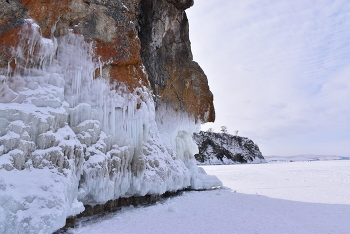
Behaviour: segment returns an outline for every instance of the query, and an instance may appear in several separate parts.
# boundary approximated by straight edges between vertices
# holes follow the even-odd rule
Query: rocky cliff
[[[201,132],[193,134],[193,137],[199,148],[199,153],[195,155],[198,164],[207,165],[235,164],[236,163],[255,163],[266,162],[260,151],[258,146],[251,140],[245,137],[235,136],[231,135],[227,133],[221,133],[207,132],[201,131]]]
[[[125,83],[131,92],[138,87],[145,86],[153,91],[157,106],[163,109],[171,108],[177,111],[184,111],[192,116],[197,120],[203,122],[214,121],[215,117],[213,105],[213,97],[209,89],[206,76],[197,63],[193,59],[190,47],[188,21],[184,10],[193,5],[193,0],[126,0],[122,1],[112,0],[70,0],[54,1],[10,0],[0,2],[0,62],[3,74],[13,73],[23,71],[23,66],[28,66],[28,60],[33,63],[29,66],[37,65],[40,47],[37,38],[27,38],[34,35],[29,31],[31,27],[39,26],[40,36],[48,39],[59,38],[71,33],[82,35],[92,48],[93,59],[99,62],[100,66],[95,70],[98,76],[100,72],[105,77]],[[23,40],[32,40],[30,44],[24,47],[21,55],[13,49],[20,47]]]
[[[213,122],[215,118],[213,103],[213,97],[207,84],[207,79],[204,73],[198,64],[194,62],[191,51],[188,31],[189,31],[188,21],[184,9],[193,5],[193,0],[172,0],[164,1],[160,0],[156,1],[149,0],[141,1],[141,13],[139,19],[140,25],[144,30],[140,30],[140,36],[142,48],[141,53],[147,72],[151,76],[150,83],[156,97],[157,108],[163,110],[170,107],[175,110],[183,110],[193,114],[197,121]]]
[[[85,205],[95,206],[120,197],[141,196],[179,190],[188,187],[202,189],[222,184],[215,177],[209,176],[197,169],[194,155],[198,149],[192,139],[192,133],[198,130],[201,123],[214,120],[213,97],[208,86],[206,76],[197,63],[192,60],[188,31],[188,21],[184,10],[193,5],[193,0],[51,0],[40,1],[28,0],[7,0],[0,3],[0,233],[34,233],[38,231],[49,233],[63,226],[66,218],[82,212]]]

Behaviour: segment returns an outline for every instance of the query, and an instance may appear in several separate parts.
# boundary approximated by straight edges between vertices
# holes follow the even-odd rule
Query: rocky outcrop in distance
[[[203,165],[218,165],[225,164],[248,163],[260,163],[265,162],[265,160],[257,145],[251,140],[245,137],[238,136],[234,136],[227,133],[223,133],[207,132],[201,131],[201,132],[193,134],[193,138],[197,144],[199,148],[199,153],[195,155],[198,164]]]
[[[222,185],[216,177],[207,175],[197,167],[194,155],[199,150],[192,139],[192,133],[198,131],[201,124],[215,119],[212,94],[209,89],[206,76],[198,64],[193,61],[190,45],[186,9],[193,5],[193,0],[49,0],[42,1],[23,0],[0,1],[0,233],[50,233],[64,226],[66,218],[75,216],[83,211],[84,207],[102,205],[120,198],[140,197],[148,195],[157,195],[186,188],[203,189]]]

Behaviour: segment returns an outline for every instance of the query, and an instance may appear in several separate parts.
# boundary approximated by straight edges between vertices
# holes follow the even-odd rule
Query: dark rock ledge
[[[93,206],[91,205],[84,205],[85,209],[84,211],[76,216],[68,217],[66,220],[66,225],[52,234],[60,234],[64,233],[69,228],[74,228],[76,224],[78,219],[91,216],[119,211],[122,207],[126,207],[131,205],[136,206],[142,205],[141,206],[154,204],[158,201],[171,197],[178,196],[183,194],[183,192],[190,191],[206,191],[218,189],[222,187],[215,187],[208,189],[193,189],[188,187],[181,190],[174,191],[170,192],[165,192],[164,194],[139,196],[127,197],[121,197],[114,200],[110,200],[104,204],[97,204]]]

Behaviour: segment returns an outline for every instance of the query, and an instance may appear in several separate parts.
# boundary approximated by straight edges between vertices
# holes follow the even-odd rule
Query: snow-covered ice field
[[[68,230],[67,233],[101,233],[105,234],[116,233],[211,233],[268,234],[272,233],[319,234],[327,233],[338,234],[350,234],[350,160],[332,161],[297,162],[258,164],[208,166],[204,167],[208,174],[217,175],[223,182],[227,189],[195,192],[186,192],[181,196],[170,198],[151,206],[143,207],[129,207],[113,214],[93,218],[89,221],[80,222],[77,228]]]

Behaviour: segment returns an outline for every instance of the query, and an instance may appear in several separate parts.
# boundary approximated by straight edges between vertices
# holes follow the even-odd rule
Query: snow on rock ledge
[[[215,177],[207,175],[197,168],[194,155],[198,150],[191,138],[192,133],[198,130],[199,126],[194,119],[184,112],[169,110],[155,112],[155,108],[152,93],[146,85],[129,90],[124,83],[115,81],[111,83],[102,71],[103,63],[93,57],[92,44],[85,41],[83,36],[71,33],[52,39],[43,38],[38,25],[32,20],[27,20],[20,33],[21,39],[17,47],[12,48],[12,59],[16,64],[15,70],[9,65],[8,73],[0,75],[0,233],[50,233],[64,226],[66,218],[82,212],[85,204],[100,204],[119,197],[142,196],[148,194],[161,194],[167,191],[175,191],[189,186],[198,189],[220,186],[221,182]],[[96,75],[98,68],[102,73]]]

